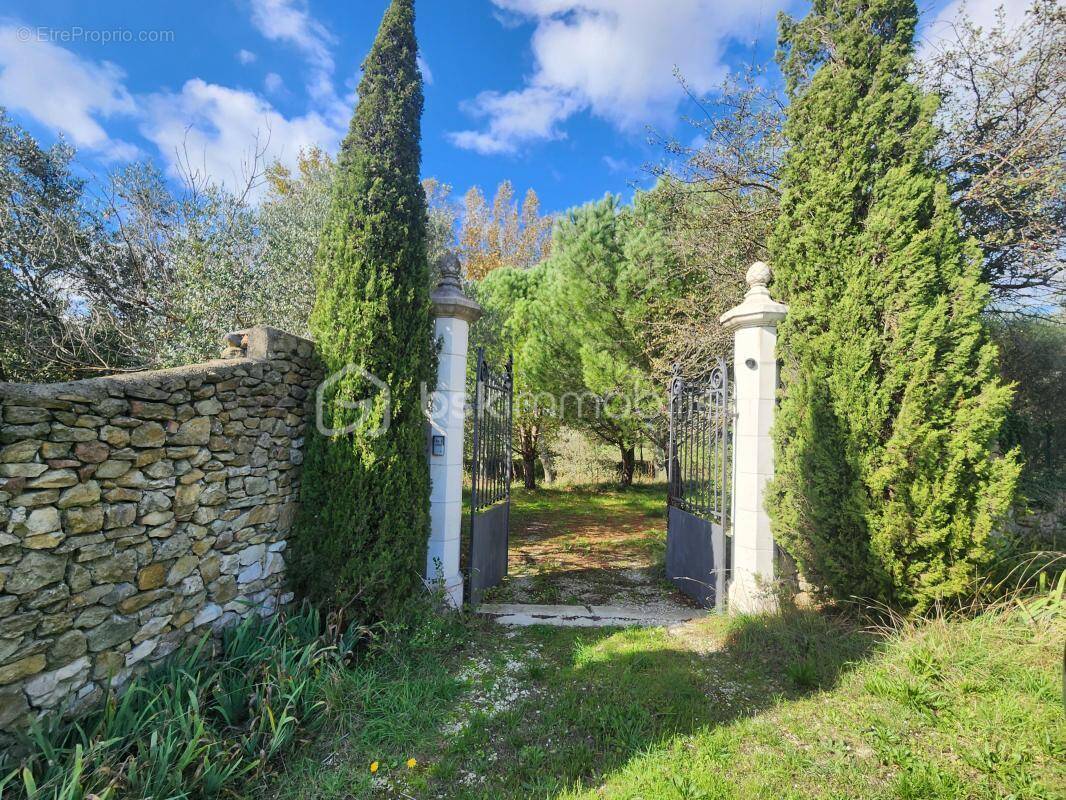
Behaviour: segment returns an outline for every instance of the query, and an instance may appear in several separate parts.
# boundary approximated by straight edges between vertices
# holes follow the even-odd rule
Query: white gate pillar
[[[442,278],[431,296],[435,325],[434,339],[440,342],[436,390],[432,399],[427,445],[431,484],[430,509],[431,527],[427,551],[426,579],[429,584],[442,587],[449,604],[458,609],[463,603],[463,580],[460,570],[460,533],[461,529],[466,378],[469,326],[482,315],[481,307],[463,293],[460,278],[460,265],[456,256],[449,251],[438,263]]]
[[[735,474],[733,490],[733,542],[732,575],[728,596],[729,610],[745,613],[776,609],[776,596],[772,590],[776,567],[775,548],[769,517],[764,506],[765,486],[773,474],[773,447],[770,434],[775,409],[778,374],[776,354],[776,326],[786,316],[787,306],[773,300],[767,288],[771,275],[770,266],[757,261],[749,268],[746,277],[749,288],[742,303],[719,318],[725,329],[734,331],[734,361],[736,416],[734,434]]]

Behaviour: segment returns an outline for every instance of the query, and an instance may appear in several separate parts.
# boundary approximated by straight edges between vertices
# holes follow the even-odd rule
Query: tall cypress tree
[[[783,174],[782,212],[770,244],[776,291],[791,309],[779,332],[784,357],[783,396],[774,433],[777,474],[768,500],[776,539],[793,555],[808,578],[838,598],[861,596],[917,609],[963,596],[990,555],[989,533],[1010,502],[1018,471],[1015,457],[994,455],[995,440],[1010,403],[1011,391],[997,376],[997,354],[981,323],[989,291],[980,279],[980,253],[963,236],[944,181],[926,158],[936,133],[931,119],[936,103],[907,80],[918,13],[913,0],[817,0],[803,21],[782,20],[781,57],[791,101],[785,130],[790,146]]]
[[[391,616],[420,584],[428,535],[429,479],[425,448],[425,420],[420,402],[421,384],[431,385],[435,370],[425,248],[426,202],[420,179],[420,124],[423,96],[414,29],[413,0],[393,0],[386,12],[371,51],[364,62],[358,105],[340,152],[330,211],[323,230],[315,267],[316,297],[310,325],[326,374],[340,377],[330,382],[322,404],[324,425],[344,433],[328,435],[309,426],[301,490],[301,506],[293,537],[290,573],[296,589],[321,605],[347,608],[351,617],[365,619]],[[388,393],[381,391],[368,374],[388,385]]]

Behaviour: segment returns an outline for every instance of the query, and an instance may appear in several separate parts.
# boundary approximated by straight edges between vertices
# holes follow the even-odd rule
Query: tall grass
[[[223,633],[219,656],[209,657],[206,636],[197,646],[175,654],[160,668],[134,681],[122,694],[112,694],[93,712],[70,723],[50,718],[38,723],[26,737],[20,759],[8,753],[1,757],[0,798],[15,800],[82,800],[94,796],[102,800],[125,798],[211,798],[251,774],[263,769],[278,753],[292,744],[298,730],[313,727],[317,710],[323,703],[323,679],[341,663],[340,649],[326,643],[320,636],[321,620],[314,610],[264,619],[254,615]]]

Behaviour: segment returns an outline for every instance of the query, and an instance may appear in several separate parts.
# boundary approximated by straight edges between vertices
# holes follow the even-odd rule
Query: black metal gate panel
[[[469,600],[472,605],[479,605],[486,590],[498,584],[507,573],[507,563],[512,462],[513,365],[511,358],[502,370],[493,370],[485,360],[483,349],[479,348],[477,356],[476,379],[472,413],[473,427],[471,472],[470,545],[468,567]]]
[[[728,364],[720,358],[705,380],[688,380],[676,374],[670,386],[670,424],[668,474],[668,528],[666,562],[667,576],[672,583],[704,607],[720,609],[724,605],[730,558],[730,543],[727,535],[732,471],[732,426],[733,416]]]

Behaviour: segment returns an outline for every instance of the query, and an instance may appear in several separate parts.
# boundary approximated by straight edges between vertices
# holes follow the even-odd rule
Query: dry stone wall
[[[188,641],[252,613],[268,614],[290,599],[284,588],[285,537],[293,519],[308,402],[318,379],[311,342],[274,329],[258,327],[228,335],[224,359],[188,367],[54,384],[0,384],[0,731],[8,734],[42,713],[81,710]]]

